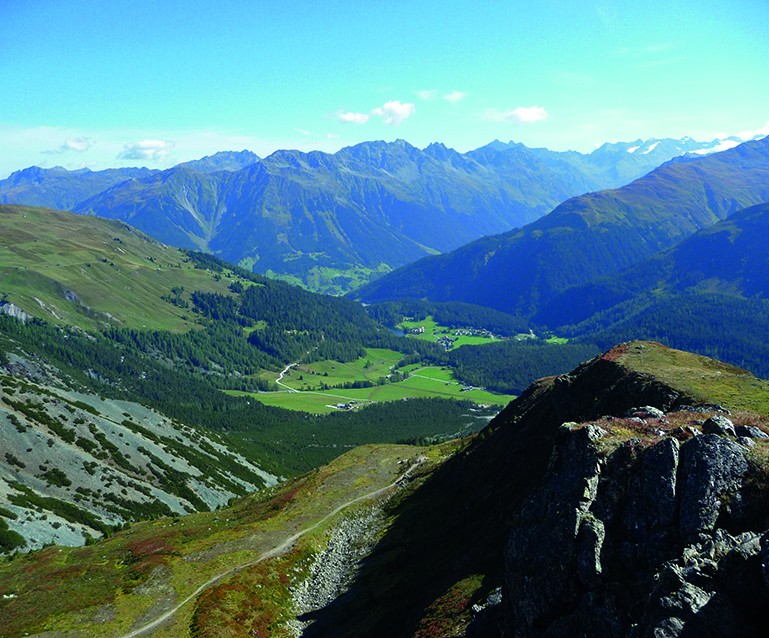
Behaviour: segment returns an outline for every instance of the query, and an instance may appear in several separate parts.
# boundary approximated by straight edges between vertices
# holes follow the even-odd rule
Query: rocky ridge
[[[748,454],[755,440],[739,441],[727,432],[706,434],[673,429],[668,422],[657,418],[660,439],[650,445],[634,437],[602,451],[602,441],[612,435],[597,424],[566,423],[560,427],[546,482],[524,502],[510,535],[506,553],[504,589],[504,635],[517,637],[585,635],[655,637],[672,636],[762,636],[762,610],[769,601],[769,581],[766,562],[769,539],[769,507],[756,483],[757,469]],[[724,426],[733,433],[733,423],[720,414],[705,420],[702,431]]]

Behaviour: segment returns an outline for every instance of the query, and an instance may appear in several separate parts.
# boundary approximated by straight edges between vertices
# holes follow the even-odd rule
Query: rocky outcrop
[[[0,303],[0,313],[5,314],[18,319],[23,322],[25,322],[32,318],[31,316],[19,307],[12,303],[8,302]]]
[[[522,504],[507,545],[503,594],[504,635],[511,638],[584,636],[654,638],[685,636],[765,636],[762,611],[769,602],[769,504],[748,487],[750,467],[745,448],[730,437],[710,433],[680,441],[668,436],[651,445],[638,439],[613,442],[599,426],[566,423],[558,431],[545,482]]]

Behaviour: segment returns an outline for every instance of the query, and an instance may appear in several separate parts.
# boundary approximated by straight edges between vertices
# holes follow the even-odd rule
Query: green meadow
[[[450,369],[433,366],[412,365],[395,371],[391,370],[404,356],[400,353],[385,349],[368,348],[366,355],[353,362],[341,363],[334,361],[325,361],[299,365],[291,369],[282,379],[283,390],[275,392],[247,393],[236,391],[227,391],[231,395],[250,396],[267,405],[320,414],[338,411],[338,405],[354,402],[358,408],[374,402],[394,401],[413,398],[430,398],[465,399],[480,404],[504,406],[515,397],[511,395],[496,394],[477,388],[469,389],[457,382]],[[373,387],[352,388],[332,387],[356,382],[373,382]],[[387,375],[394,375],[393,379],[387,379]],[[405,373],[406,379],[398,378]],[[272,380],[278,376],[273,373]]]
[[[392,373],[392,368],[403,358],[403,354],[392,350],[377,348],[366,348],[366,355],[352,362],[342,363],[335,361],[323,361],[310,364],[300,364],[290,370],[284,378],[283,383],[296,390],[316,390],[328,386],[335,386],[358,381],[367,381],[374,383]]]

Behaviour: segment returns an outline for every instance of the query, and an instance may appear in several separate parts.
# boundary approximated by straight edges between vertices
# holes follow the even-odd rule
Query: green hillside
[[[606,311],[618,304],[653,294],[659,296],[667,293],[698,292],[722,293],[746,297],[769,297],[769,258],[765,247],[769,244],[769,204],[761,204],[735,213],[727,219],[699,231],[675,246],[614,276],[598,279],[585,285],[575,287],[557,296],[547,303],[536,317],[537,322],[552,326],[578,323],[597,313]]]
[[[429,362],[443,350],[434,345],[398,338],[370,318],[361,305],[349,300],[323,296],[228,265],[212,256],[169,248],[119,222],[42,209],[8,206],[0,209],[2,252],[0,350],[24,361],[41,358],[66,385],[92,393],[141,403],[183,423],[223,435],[240,450],[276,474],[286,476],[318,466],[360,443],[442,439],[479,429],[483,424],[470,401],[503,404],[510,398],[476,391],[470,396],[451,384],[390,374],[390,367]],[[341,398],[323,396],[321,410],[307,404],[310,394],[291,393],[288,411],[264,404],[282,405],[286,393],[275,393],[278,373],[289,364],[347,365],[368,356],[372,349],[387,350],[390,361],[371,382],[362,366],[359,380],[375,387],[349,412],[325,406],[342,402]],[[6,356],[0,362],[13,375],[17,369]],[[322,418],[299,411],[336,412]],[[354,383],[355,379],[339,380],[337,384]]]
[[[214,273],[196,267],[183,252],[160,243],[122,222],[81,217],[64,212],[38,208],[2,205],[0,209],[0,296],[33,316],[43,318],[52,323],[74,325],[89,329],[109,325],[135,329],[185,331],[199,323],[189,309],[176,301],[186,302],[193,290],[227,294],[229,282]]]
[[[549,325],[559,333],[596,343],[602,347],[635,338],[661,341],[672,346],[713,356],[747,369],[760,376],[769,376],[769,348],[764,337],[769,330],[769,261],[766,250],[769,240],[769,205],[763,204],[736,213],[725,220],[698,232],[677,245],[614,276],[602,278],[567,291],[553,298],[535,318],[536,323]]]
[[[426,455],[417,468],[423,473],[431,471],[452,451],[408,446],[366,446],[346,453],[331,464],[273,489],[239,499],[234,505],[212,512],[140,523],[97,544],[81,548],[50,548],[0,564],[0,617],[3,635],[9,638],[45,631],[64,632],[71,636],[108,637],[122,636],[149,623],[168,610],[180,608],[163,627],[163,636],[193,635],[216,635],[244,628],[228,610],[236,605],[247,629],[262,632],[254,635],[290,636],[286,622],[293,617],[290,586],[297,584],[309,573],[313,559],[322,553],[336,525],[363,517],[373,508],[381,512],[382,503],[396,491],[394,483],[421,455]],[[296,539],[283,551],[269,552],[289,538]],[[384,513],[377,515],[376,526],[383,526]],[[198,597],[197,590],[206,590],[206,595]]]

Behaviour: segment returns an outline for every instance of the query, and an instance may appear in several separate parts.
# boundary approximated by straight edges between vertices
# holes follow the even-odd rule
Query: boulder
[[[721,415],[717,415],[709,418],[703,423],[702,428],[704,434],[714,434],[724,436],[730,436],[737,437],[734,426],[731,420]]]
[[[641,406],[632,408],[626,412],[625,416],[629,418],[634,417],[642,419],[665,419],[665,413],[661,410],[652,406]]]
[[[755,426],[736,426],[734,429],[737,436],[749,438],[754,439],[769,439],[769,434],[767,434],[757,427]]]

